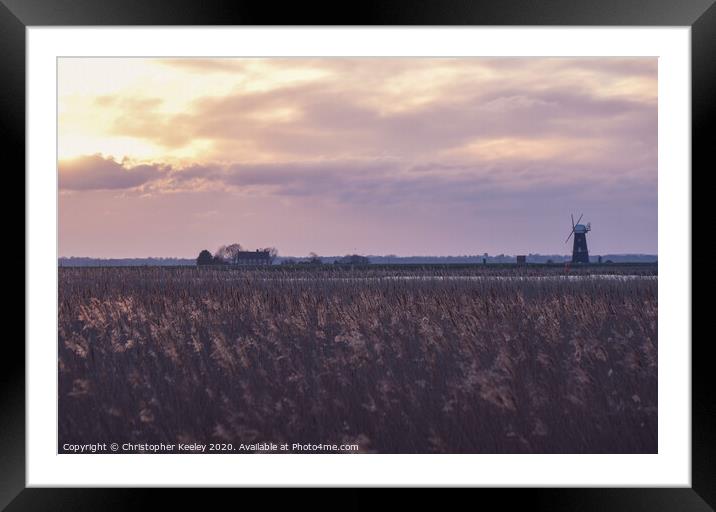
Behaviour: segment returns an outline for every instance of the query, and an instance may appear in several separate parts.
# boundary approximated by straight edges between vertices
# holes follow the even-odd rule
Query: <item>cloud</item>
[[[558,197],[585,200],[628,198],[631,202],[656,193],[655,184],[643,169],[629,170],[575,160],[554,161],[549,159],[523,161],[487,158],[479,161],[447,164],[443,161],[416,161],[394,158],[356,158],[290,161],[267,163],[192,164],[180,167],[158,162],[131,166],[96,154],[60,164],[60,187],[65,190],[125,189],[138,195],[171,193],[194,194],[207,191],[232,193],[238,198],[264,198],[272,202],[288,200],[306,205],[398,211],[429,204],[434,208],[500,209],[517,207],[514,198],[520,198],[518,202],[536,204]]]
[[[198,140],[208,143],[203,158],[226,163],[239,160],[266,161],[383,157],[410,159],[435,159],[437,155],[481,142],[510,138],[539,144],[545,140],[572,140],[577,148],[599,138],[601,149],[615,161],[631,154],[620,154],[625,138],[656,154],[656,68],[653,59],[398,59],[321,59],[308,61],[280,59],[280,64],[262,60],[255,64],[270,70],[282,63],[295,67],[312,65],[331,72],[323,80],[291,81],[262,90],[241,87],[226,95],[198,97],[181,112],[160,112],[150,100],[124,104],[111,127],[112,134],[147,140],[165,147],[170,153]],[[172,66],[193,68],[249,66],[244,60],[177,60]],[[649,85],[633,88],[629,80],[645,81]]]
[[[116,161],[111,157],[104,157],[100,154],[96,154],[58,162],[59,182],[59,189],[64,190],[75,190],[79,191],[96,190],[129,189],[139,187],[164,176],[169,172],[170,167],[162,164],[144,164],[129,166]]]
[[[153,193],[222,190],[280,197],[309,198],[336,203],[392,204],[432,200],[465,202],[476,197],[526,189],[555,190],[580,184],[596,195],[617,186],[638,183],[651,191],[656,182],[657,154],[656,59],[479,59],[173,59],[160,61],[160,66],[206,80],[207,88],[194,86],[193,99],[180,110],[169,98],[158,98],[154,88],[95,97],[94,106],[111,137],[141,142],[164,150],[141,165],[95,156],[61,163],[60,182],[63,189],[137,189]],[[223,94],[211,94],[213,80],[221,80]]]
[[[245,61],[229,58],[168,58],[164,59],[159,59],[158,62],[163,65],[177,68],[199,73],[216,72],[228,72],[232,73],[245,71]]]
[[[388,243],[407,226],[417,244],[422,236],[446,240],[456,225],[463,225],[462,240],[473,235],[475,223],[484,222],[484,237],[526,237],[513,226],[543,221],[544,226],[568,217],[569,210],[585,208],[592,221],[611,216],[612,233],[620,228],[620,217],[631,219],[631,231],[623,230],[624,240],[636,239],[637,221],[645,225],[644,237],[656,239],[654,224],[643,219],[656,218],[657,156],[657,60],[653,58],[302,58],[298,59],[178,59],[151,61],[136,82],[92,96],[79,89],[61,112],[61,125],[79,148],[87,140],[88,153],[102,152],[128,158],[119,160],[95,154],[60,163],[60,187],[66,190],[127,190],[123,200],[151,195],[145,204],[198,203],[202,197],[225,197],[225,203],[198,205],[192,221],[212,215],[212,226],[228,217],[234,221],[267,208],[277,212],[274,229],[282,229],[286,219],[304,219],[306,244],[322,230],[365,228],[364,240],[372,240],[385,224],[395,224],[383,242]],[[264,232],[269,221],[257,215],[255,229]],[[67,202],[88,200],[89,194],[69,194]],[[104,137],[113,144],[94,148]]]

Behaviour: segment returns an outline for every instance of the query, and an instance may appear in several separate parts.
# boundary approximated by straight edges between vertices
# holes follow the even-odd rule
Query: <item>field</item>
[[[128,442],[137,443],[356,443],[363,453],[655,453],[657,449],[657,281],[655,265],[573,268],[565,279],[563,267],[493,267],[488,265],[453,268],[283,268],[234,270],[142,267],[130,268],[59,268],[59,451],[64,443]]]

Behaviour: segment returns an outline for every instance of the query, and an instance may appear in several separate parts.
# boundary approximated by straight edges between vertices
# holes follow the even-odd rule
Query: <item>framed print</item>
[[[257,11],[255,6],[173,3],[172,15],[156,4],[3,1],[3,121],[10,154],[26,174],[26,348],[4,359],[3,495],[9,510],[36,508],[47,500],[92,509],[103,495],[119,501],[137,499],[119,489],[86,492],[62,487],[218,487],[293,486],[414,487],[530,487],[503,500],[528,500],[539,507],[708,510],[714,501],[713,420],[704,338],[692,336],[692,168],[706,166],[713,102],[716,7],[696,0],[679,7],[650,3],[528,5],[456,3],[449,11],[435,2],[415,11],[397,3],[361,10],[351,20],[330,11]]]

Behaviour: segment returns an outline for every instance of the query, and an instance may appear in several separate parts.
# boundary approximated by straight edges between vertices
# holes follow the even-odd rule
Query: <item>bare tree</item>
[[[238,243],[233,243],[227,246],[221,246],[215,253],[214,257],[219,259],[225,262],[234,262],[236,258],[238,253],[243,250],[242,246]]]
[[[260,251],[269,253],[270,263],[273,264],[275,259],[278,255],[278,250],[274,247],[266,247],[268,248],[264,248],[260,249]]]

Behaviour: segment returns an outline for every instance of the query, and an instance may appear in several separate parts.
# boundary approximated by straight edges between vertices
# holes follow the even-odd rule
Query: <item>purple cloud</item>
[[[126,167],[121,163],[116,162],[111,156],[106,158],[101,155],[90,155],[68,160],[60,161],[58,165],[59,177],[59,189],[64,190],[95,190],[128,189],[138,187],[161,178],[170,170],[169,166],[161,164],[145,164]]]

